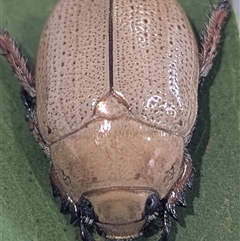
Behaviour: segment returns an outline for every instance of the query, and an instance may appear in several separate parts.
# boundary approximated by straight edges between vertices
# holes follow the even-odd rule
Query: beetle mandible
[[[199,51],[192,29],[183,10],[175,0],[139,0],[133,1],[107,0],[61,0],[56,6],[47,23],[42,35],[37,58],[35,75],[30,71],[24,58],[14,41],[6,30],[0,31],[0,48],[22,85],[21,96],[27,111],[27,119],[36,139],[47,154],[51,156],[50,178],[53,188],[53,194],[60,196],[62,202],[61,211],[71,213],[71,222],[77,222],[83,241],[93,241],[90,232],[94,230],[109,239],[131,239],[141,236],[152,220],[158,218],[162,220],[160,241],[168,240],[171,225],[169,215],[176,219],[176,205],[187,206],[184,195],[187,186],[191,187],[192,173],[192,160],[185,147],[191,138],[197,115],[197,100],[199,87],[208,73],[216,55],[222,27],[230,8],[230,0],[220,0],[213,9]]]

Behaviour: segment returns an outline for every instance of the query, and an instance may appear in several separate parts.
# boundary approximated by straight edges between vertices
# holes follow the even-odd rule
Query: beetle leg
[[[169,218],[169,214],[175,219],[177,220],[176,205],[180,205],[184,207],[186,207],[185,193],[187,185],[189,188],[191,187],[192,177],[193,176],[192,171],[192,162],[191,158],[189,154],[185,153],[185,156],[183,161],[182,172],[181,176],[178,179],[175,184],[170,191],[165,199],[164,211],[163,226],[162,235],[160,241],[163,241],[168,240],[169,232],[170,232],[171,224]]]
[[[182,174],[176,182],[175,184],[170,191],[166,198],[167,202],[166,203],[165,208],[168,212],[173,218],[177,219],[177,215],[175,209],[176,205],[180,205],[186,207],[186,203],[184,195],[185,194],[186,186],[188,186],[188,183],[190,183],[192,178],[192,162],[191,158],[189,154],[185,154],[182,170]]]
[[[32,131],[35,138],[38,143],[43,149],[46,154],[49,155],[49,147],[39,131],[37,119],[35,103],[35,98],[32,98],[24,88],[22,86],[20,93],[23,103],[26,108],[27,112],[26,116],[26,120],[27,120],[30,126],[31,131]]]
[[[163,228],[161,236],[159,241],[167,241],[169,237],[171,227],[171,223],[169,219],[169,215],[167,210],[164,210],[163,217]]]
[[[202,38],[201,43],[201,45],[199,53],[200,71],[200,84],[201,84],[213,65],[213,61],[217,53],[219,42],[221,37],[221,33],[223,28],[224,23],[227,17],[230,10],[230,0],[220,0],[217,5],[213,6],[213,9],[211,15],[210,15],[208,24],[205,25],[205,31]]]
[[[49,154],[49,147],[42,136],[39,130],[38,125],[36,111],[35,106],[35,104],[33,108],[30,108],[30,106],[28,106],[27,111],[26,119],[28,122],[30,126],[30,128],[36,140],[41,147],[48,156]],[[23,100],[23,102],[28,100],[25,100],[26,96],[22,93],[26,90],[22,89],[21,92],[21,96]]]
[[[54,197],[59,196],[61,201],[61,205],[60,212],[63,213],[69,213],[71,214],[71,218],[70,222],[71,224],[75,222],[78,218],[78,210],[77,206],[70,196],[65,192],[57,176],[54,168],[52,164],[51,163],[50,172],[50,179],[52,187],[53,195]]]
[[[80,229],[81,237],[83,241],[95,241],[91,236],[89,233],[89,232],[86,226],[84,225],[80,225]]]

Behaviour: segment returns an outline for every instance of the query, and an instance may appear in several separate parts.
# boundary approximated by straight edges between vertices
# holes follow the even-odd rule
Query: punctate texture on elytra
[[[37,113],[40,132],[49,145],[54,173],[51,177],[57,178],[60,187],[75,204],[84,197],[91,201],[100,227],[109,238],[138,237],[145,222],[142,216],[145,211],[146,198],[154,193],[162,199],[166,197],[181,175],[185,175],[184,152],[184,140],[191,132],[195,122],[197,110],[197,95],[199,68],[198,51],[193,33],[185,14],[175,0],[127,1],[114,1],[64,0],[59,2],[49,19],[41,37],[37,60],[36,75],[37,105]],[[186,176],[187,181],[191,172],[191,164]]]
[[[137,120],[150,126],[162,129],[169,133],[185,136],[190,132],[195,122],[197,106],[198,66],[197,49],[194,36],[185,14],[175,0],[127,1],[112,1],[112,7],[110,1],[69,0],[59,2],[49,20],[41,39],[38,55],[36,72],[37,96],[38,103],[37,110],[40,130],[46,140],[50,143],[78,130],[92,120],[97,103],[112,89],[118,93],[119,102],[124,102],[126,107]],[[111,8],[111,16],[109,16],[109,8]]]

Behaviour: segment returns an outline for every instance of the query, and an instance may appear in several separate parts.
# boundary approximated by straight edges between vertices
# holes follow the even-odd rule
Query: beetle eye
[[[160,200],[156,194],[151,194],[148,198],[145,205],[145,214],[149,216],[154,214],[158,214],[160,209]]]

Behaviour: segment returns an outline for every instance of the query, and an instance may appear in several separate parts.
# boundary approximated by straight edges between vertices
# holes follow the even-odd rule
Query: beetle
[[[94,240],[89,233],[94,230],[109,239],[132,239],[142,235],[150,223],[157,218],[162,220],[160,241],[168,240],[171,225],[169,215],[177,220],[176,205],[186,206],[185,193],[187,186],[191,188],[192,174],[192,160],[185,147],[191,139],[197,115],[197,100],[199,88],[211,68],[217,50],[223,24],[230,10],[230,1],[222,0],[214,7],[199,50],[192,29],[183,10],[175,0],[124,1],[114,0],[107,1],[61,0],[56,6],[47,23],[41,38],[36,64],[35,74],[31,73],[24,58],[13,39],[5,29],[0,32],[0,48],[22,85],[21,96],[27,111],[27,119],[38,143],[51,158],[50,177],[54,196],[60,196],[62,202],[61,211],[71,213],[71,223],[76,222],[79,226],[82,239],[87,241]]]

